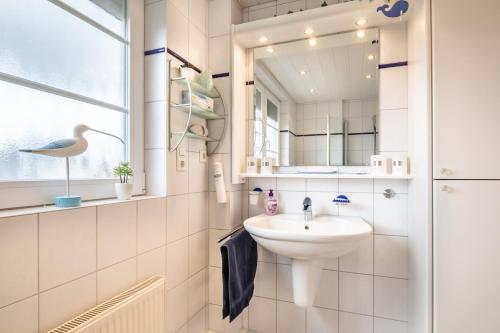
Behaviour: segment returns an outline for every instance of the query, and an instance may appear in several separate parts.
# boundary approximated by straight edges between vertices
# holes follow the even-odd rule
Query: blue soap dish
[[[350,203],[350,201],[348,197],[344,195],[339,195],[333,199],[333,202],[337,205],[346,205]]]

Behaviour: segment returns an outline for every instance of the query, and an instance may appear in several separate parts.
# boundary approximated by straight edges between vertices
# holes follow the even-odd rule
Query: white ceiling
[[[329,48],[318,49],[312,52],[310,50],[288,54],[283,54],[272,57],[268,57],[257,60],[257,66],[262,66],[267,69],[297,103],[306,103],[342,99],[369,99],[378,97],[378,46],[368,41],[364,43],[359,43]],[[377,57],[373,61],[368,60],[369,53]],[[366,78],[366,74],[372,74],[371,80]],[[307,73],[301,76],[301,70]],[[310,93],[310,89],[314,89],[314,93]]]

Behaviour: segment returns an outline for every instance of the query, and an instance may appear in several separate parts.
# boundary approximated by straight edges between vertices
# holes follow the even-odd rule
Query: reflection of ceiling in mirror
[[[367,42],[331,48],[319,49],[314,52],[295,53],[278,55],[257,60],[257,66],[263,66],[265,72],[271,73],[293,99],[298,103],[304,103],[342,99],[369,99],[378,97],[378,45]],[[375,59],[369,60],[368,55],[375,55]],[[371,74],[371,78],[366,77]]]

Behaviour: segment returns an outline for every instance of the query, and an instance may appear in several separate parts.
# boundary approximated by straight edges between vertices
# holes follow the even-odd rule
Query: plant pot
[[[115,188],[116,194],[118,199],[123,200],[130,200],[132,196],[133,188],[133,184],[129,183],[115,183]]]

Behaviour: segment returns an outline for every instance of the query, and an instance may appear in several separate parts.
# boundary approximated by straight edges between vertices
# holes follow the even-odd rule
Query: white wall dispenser
[[[263,174],[272,174],[273,172],[273,158],[266,157],[262,157],[260,160],[260,173]]]
[[[249,204],[255,206],[259,204],[259,200],[263,191],[261,188],[255,188],[251,191],[249,191]]]
[[[371,158],[371,164],[372,174],[375,175],[387,175],[391,174],[391,168],[392,164],[391,162],[391,158],[385,156],[379,155],[372,155]]]
[[[408,158],[405,156],[398,156],[392,158],[392,173],[393,175],[404,176],[409,174],[409,167]]]
[[[259,172],[259,159],[253,156],[248,156],[247,159],[247,165],[246,169],[247,173],[256,174]]]
[[[214,162],[213,167],[213,175],[214,181],[217,200],[218,203],[226,203],[227,201],[224,178],[223,173],[223,167],[221,162]]]

